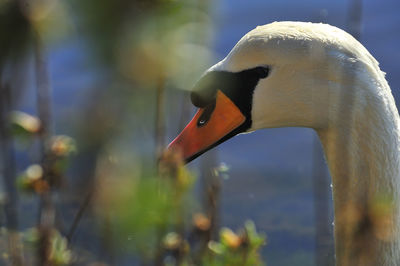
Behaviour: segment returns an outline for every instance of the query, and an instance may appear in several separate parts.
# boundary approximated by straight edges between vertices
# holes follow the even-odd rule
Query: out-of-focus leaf
[[[265,235],[257,233],[255,225],[252,221],[249,220],[245,222],[245,232],[249,240],[250,245],[252,246],[254,250],[256,250],[263,245],[267,244],[266,243],[266,239]]]
[[[215,176],[220,176],[224,179],[228,179],[229,177],[229,171],[230,167],[226,164],[222,162],[219,166],[215,167],[213,170]]]
[[[50,252],[48,260],[53,265],[58,266],[69,265],[72,261],[72,252],[68,248],[67,239],[61,235],[57,230],[51,230],[50,235]],[[32,248],[36,248],[39,243],[40,237],[40,232],[38,228],[34,227],[26,230],[23,234],[23,238],[24,242],[28,244]]]
[[[32,164],[34,165],[29,166],[24,172],[17,180],[17,186],[22,190],[26,192],[35,192],[39,194],[41,194],[49,190],[49,185],[46,180],[43,179],[43,169],[40,165],[36,164]]]
[[[244,228],[237,233],[228,228],[222,228],[220,232],[220,242],[211,241],[208,245],[208,247],[211,253],[204,257],[204,265],[220,266],[225,265],[232,265],[255,266],[264,265],[259,252],[260,247],[265,244],[265,236],[258,234],[256,231],[254,223],[250,221],[246,221]]]
[[[49,256],[49,260],[52,264],[57,266],[68,265],[71,263],[72,259],[72,254],[68,247],[66,238],[61,235],[58,231],[54,230],[53,230],[51,238],[51,247]]]
[[[222,228],[220,232],[221,243],[230,248],[234,249],[238,248],[241,244],[242,242],[241,238],[230,229],[228,228]]]
[[[182,242],[183,241],[180,235],[174,232],[170,232],[164,237],[163,244],[166,249],[173,250],[178,249]]]
[[[65,157],[77,151],[76,146],[75,140],[72,138],[68,136],[64,135],[53,136],[52,138],[49,145],[50,147],[50,151],[55,155],[59,157]]]
[[[218,255],[222,255],[224,252],[224,248],[222,244],[215,241],[210,241],[208,244],[208,248],[213,252]]]
[[[203,214],[201,213],[196,213],[193,217],[193,223],[195,227],[196,228],[202,231],[207,231],[209,230],[211,226],[211,222],[210,219]]]
[[[38,118],[27,113],[22,112],[18,111],[15,111],[11,113],[10,119],[12,127],[12,131],[14,135],[24,139],[31,137],[39,133],[41,128],[41,123],[39,119]]]

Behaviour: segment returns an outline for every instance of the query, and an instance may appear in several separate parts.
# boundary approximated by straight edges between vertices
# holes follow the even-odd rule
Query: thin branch
[[[48,65],[40,35],[36,33],[35,44],[35,62],[37,93],[37,109],[39,118],[42,124],[40,135],[40,143],[39,160],[41,160],[43,171],[43,179],[50,184],[53,183],[51,179],[51,167],[47,156],[46,146],[49,142],[52,132],[51,109],[50,105],[51,99],[51,92],[48,69]],[[49,258],[51,246],[51,234],[54,227],[55,217],[55,209],[52,201],[51,188],[40,195],[39,223],[38,227],[40,236],[39,238],[38,255],[39,256],[38,263],[40,265],[51,265]]]
[[[159,79],[158,85],[156,89],[156,107],[155,128],[155,136],[156,156],[157,161],[165,145],[165,129],[164,108],[164,104],[165,84],[165,80],[162,76]]]
[[[201,164],[201,169],[204,182],[203,189],[205,201],[204,204],[206,213],[210,221],[210,227],[206,241],[207,244],[211,240],[216,239],[219,219],[218,212],[219,208],[220,192],[221,183],[220,178],[216,175],[214,170],[217,166],[218,159],[216,150],[210,150],[208,154],[202,157]]]
[[[44,146],[49,139],[52,133],[52,126],[51,101],[51,91],[49,75],[48,68],[48,64],[43,45],[39,35],[37,35],[35,43],[35,65],[36,75],[37,97],[37,107],[38,117],[40,118],[42,125],[40,137],[41,137],[41,144]],[[43,148],[42,152],[44,155],[44,147]]]
[[[161,155],[165,145],[165,132],[164,103],[165,83],[165,78],[160,76],[159,79],[156,90],[156,103],[155,126],[154,138],[155,144],[155,156],[157,164],[157,169],[161,168],[160,167],[160,161]],[[153,261],[153,264],[157,266],[163,264],[163,257],[164,251],[163,246],[159,245],[156,250]],[[156,229],[157,231],[157,243],[161,243],[161,239],[164,237],[166,230],[165,226],[161,226]]]
[[[90,203],[94,190],[93,188],[90,188],[88,193],[87,194],[78,211],[68,232],[66,237],[68,241],[68,243],[70,243],[74,234],[81,219],[83,215]]]

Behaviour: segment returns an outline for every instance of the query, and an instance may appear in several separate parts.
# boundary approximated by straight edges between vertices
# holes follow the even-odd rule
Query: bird
[[[190,94],[191,102],[198,110],[191,121],[169,145],[167,149],[181,154],[185,162],[189,162],[215,146],[239,134],[266,128],[289,127],[307,127],[315,130],[321,142],[332,179],[332,190],[334,209],[335,265],[345,266],[350,265],[400,265],[400,119],[393,95],[378,62],[359,41],[343,30],[327,24],[306,22],[282,21],[256,27],[241,38],[226,57],[208,69],[195,84]]]

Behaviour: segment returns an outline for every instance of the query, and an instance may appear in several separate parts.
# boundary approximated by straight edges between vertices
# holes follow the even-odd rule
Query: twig
[[[211,240],[215,239],[217,235],[217,230],[219,218],[218,216],[219,200],[219,194],[221,185],[219,177],[215,174],[213,170],[217,165],[217,150],[210,150],[207,155],[202,158],[201,163],[201,169],[204,181],[204,185],[205,209],[209,219],[210,219],[210,228],[207,236],[206,243]]]
[[[68,241],[69,245],[78,225],[83,215],[90,203],[93,193],[94,189],[92,188],[90,188],[88,193],[87,194],[78,211],[68,232],[66,237]]]
[[[165,138],[164,112],[164,101],[165,83],[165,79],[160,75],[157,86],[156,91],[156,107],[155,126],[155,130],[154,135],[155,139],[155,156],[157,164],[157,169],[161,168],[160,167],[160,157],[162,153],[162,149],[164,148],[165,144],[164,138]],[[157,248],[154,256],[153,265],[157,266],[162,265],[164,250],[161,244]],[[164,236],[166,229],[164,226],[160,226],[157,230],[157,243],[161,243],[161,240]]]
[[[103,221],[102,226],[101,225],[102,236],[100,244],[100,250],[103,255],[110,265],[116,265],[115,260],[114,252],[112,252],[113,250],[113,234],[112,221],[110,215],[111,214],[106,214]]]
[[[53,183],[51,179],[50,167],[47,157],[46,145],[48,144],[52,133],[51,112],[50,104],[51,98],[51,91],[49,79],[47,59],[46,59],[42,42],[38,32],[35,37],[35,62],[37,93],[37,106],[38,116],[42,124],[40,135],[40,146],[39,157],[42,163],[43,171],[43,179],[50,184]],[[49,259],[51,244],[51,233],[54,227],[55,215],[55,211],[52,200],[51,188],[47,191],[43,192],[40,196],[39,219],[39,223],[38,227],[40,236],[39,238],[38,255],[38,265],[51,265]]]
[[[165,84],[165,80],[164,78],[160,76],[159,79],[158,85],[156,89],[156,107],[155,128],[155,144],[156,150],[155,154],[157,161],[165,145],[165,133],[164,112],[164,102]]]

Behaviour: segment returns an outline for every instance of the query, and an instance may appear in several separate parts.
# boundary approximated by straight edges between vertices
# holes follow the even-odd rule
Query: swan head
[[[330,112],[332,105],[346,83],[353,81],[362,73],[360,64],[370,66],[372,72],[375,62],[363,46],[347,33],[335,27],[324,24],[318,24],[299,22],[276,22],[271,24],[260,26],[246,34],[223,60],[208,69],[196,84],[191,93],[191,101],[199,110],[193,119],[176,139],[169,145],[169,149],[181,149],[185,161],[190,161],[211,148],[240,133],[253,131],[257,129],[294,126],[298,127],[325,128],[331,123]]]

